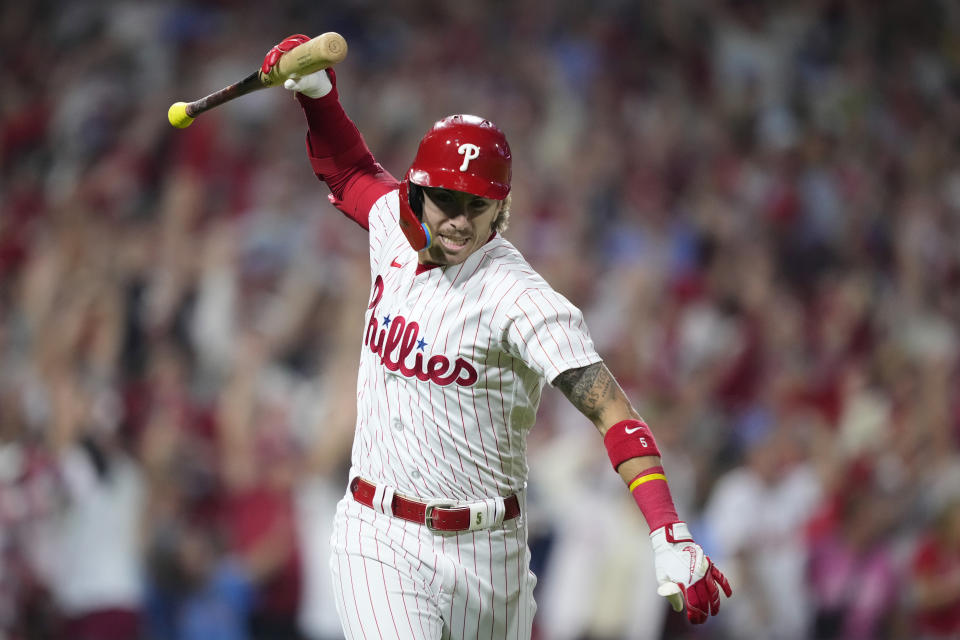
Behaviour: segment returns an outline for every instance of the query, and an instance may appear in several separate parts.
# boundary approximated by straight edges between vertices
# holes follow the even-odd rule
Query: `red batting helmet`
[[[415,250],[421,250],[429,246],[432,234],[421,222],[423,197],[419,187],[432,187],[450,189],[497,200],[504,200],[510,192],[511,172],[511,152],[504,133],[492,122],[476,116],[462,114],[449,116],[435,123],[421,141],[415,158],[400,187],[401,227]]]

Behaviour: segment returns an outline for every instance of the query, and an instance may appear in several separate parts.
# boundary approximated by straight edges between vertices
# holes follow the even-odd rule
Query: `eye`
[[[449,192],[441,190],[437,190],[429,193],[430,198],[438,205],[446,205],[451,203],[455,200]]]
[[[472,211],[479,212],[485,211],[490,205],[489,201],[479,198],[475,198],[477,199],[473,199],[469,202],[469,206]]]

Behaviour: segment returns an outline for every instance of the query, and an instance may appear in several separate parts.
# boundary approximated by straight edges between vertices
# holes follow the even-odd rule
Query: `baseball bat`
[[[168,110],[168,120],[174,127],[183,128],[189,126],[198,115],[236,98],[254,91],[280,84],[292,75],[303,76],[339,63],[347,56],[347,43],[339,33],[327,32],[299,45],[281,56],[268,75],[264,74],[259,69],[237,82],[192,102],[175,102]]]

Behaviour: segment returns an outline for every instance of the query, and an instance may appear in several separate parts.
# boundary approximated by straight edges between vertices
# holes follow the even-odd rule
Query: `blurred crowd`
[[[449,113],[480,113],[504,129],[514,152],[513,214],[507,236],[557,289],[583,309],[599,351],[658,436],[679,512],[734,585],[735,596],[709,624],[694,630],[656,596],[646,528],[589,424],[557,392],[547,392],[530,439],[529,522],[538,590],[538,640],[959,638],[960,634],[960,5],[950,0],[522,1],[448,2],[433,0],[310,2],[40,0],[0,3],[0,53],[6,77],[0,99],[0,640],[149,640],[331,640],[341,636],[329,593],[326,555],[333,505],[343,493],[355,410],[356,362],[370,279],[365,234],[330,206],[306,159],[303,117],[289,92],[259,91],[199,117],[189,129],[174,130],[164,118],[169,103],[201,97],[250,73],[271,46],[290,33],[341,32],[351,47],[337,74],[342,101],[382,165],[402,176],[430,123]]]

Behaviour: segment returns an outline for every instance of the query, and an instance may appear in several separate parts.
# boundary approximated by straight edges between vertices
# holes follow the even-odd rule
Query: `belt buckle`
[[[435,527],[433,523],[433,511],[437,508],[455,508],[456,504],[443,500],[432,500],[425,503],[424,524],[431,532],[445,531]]]

